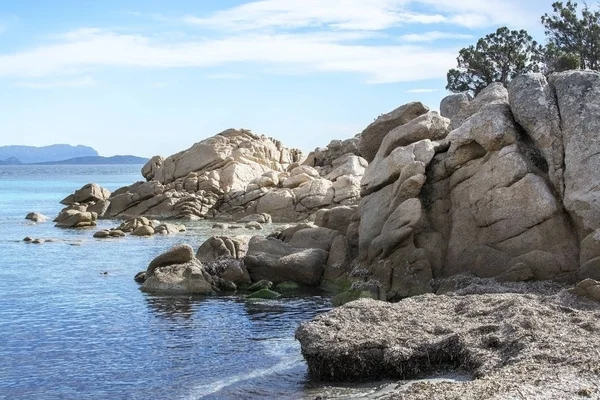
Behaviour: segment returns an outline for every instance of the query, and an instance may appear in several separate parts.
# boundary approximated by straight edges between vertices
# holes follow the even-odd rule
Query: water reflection
[[[195,311],[199,307],[199,303],[204,300],[204,297],[195,296],[169,296],[144,293],[144,298],[149,309],[155,316],[175,320],[181,319],[185,320],[193,317]]]

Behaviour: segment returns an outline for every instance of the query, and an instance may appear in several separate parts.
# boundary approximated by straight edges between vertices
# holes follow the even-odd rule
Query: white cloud
[[[44,45],[11,53],[0,53],[0,77],[17,78],[70,77],[93,73],[96,68],[212,68],[235,64],[252,64],[267,72],[285,73],[342,72],[363,74],[369,83],[401,82],[444,77],[448,69],[454,66],[458,46],[453,42],[443,48],[428,45],[429,41],[472,38],[467,34],[447,32],[437,26],[457,25],[471,27],[515,20],[520,13],[522,1],[512,0],[482,2],[478,0],[343,0],[325,2],[321,0],[258,0],[207,15],[183,17],[186,23],[216,31],[202,31],[203,36],[192,39],[185,35],[166,35],[160,32],[149,35],[119,33],[90,28],[74,30],[51,38]],[[394,41],[390,29],[407,24],[428,24],[440,29],[420,34],[407,33],[400,37],[403,42]]]
[[[194,67],[212,67],[234,63],[251,63],[271,67],[279,67],[306,72],[352,72],[365,74],[371,83],[407,81],[425,79],[442,76],[454,63],[456,49],[429,49],[421,47],[402,45],[373,46],[349,44],[344,41],[345,34],[341,33],[341,40],[333,33],[324,36],[318,33],[306,34],[248,34],[222,39],[210,39],[172,43],[155,42],[148,37],[137,35],[125,35],[84,29],[63,35],[64,40],[54,44],[8,55],[0,55],[0,77],[41,77],[96,67],[136,67],[159,68]]]
[[[527,5],[518,0],[490,1],[468,0],[342,0],[325,2],[321,0],[258,0],[215,12],[207,16],[187,15],[180,19],[186,23],[212,29],[235,31],[269,29],[290,30],[298,28],[328,28],[342,30],[382,30],[405,24],[439,24],[443,23],[471,28],[476,28],[501,24],[519,24],[531,19],[530,14],[525,12]],[[415,10],[428,9],[427,13]]]
[[[417,33],[406,34],[399,37],[400,40],[406,42],[417,43],[430,42],[440,40],[453,40],[472,39],[475,37],[472,35],[448,32],[434,31],[429,32]]]
[[[431,93],[436,92],[439,90],[437,89],[430,89],[424,88],[420,88],[418,89],[411,89],[404,92],[407,93],[412,93],[416,94],[423,93]]]
[[[444,17],[440,15],[418,13],[403,9],[404,0],[350,0],[325,2],[321,0],[261,0],[247,3],[228,9],[219,11],[207,17],[199,17],[188,15],[183,18],[183,22],[210,28],[236,30],[254,30],[268,28],[287,29],[327,26],[334,29],[359,30],[382,30],[403,23],[434,23],[443,21]]]
[[[33,89],[49,89],[71,87],[83,87],[95,85],[95,81],[89,76],[85,76],[68,80],[37,81],[27,82],[20,82],[16,84],[16,86]]]

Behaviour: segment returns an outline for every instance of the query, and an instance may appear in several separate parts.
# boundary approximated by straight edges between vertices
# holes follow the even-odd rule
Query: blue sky
[[[539,40],[544,40],[539,16],[551,10],[551,1],[493,0],[282,0],[239,1],[229,0],[139,0],[133,1],[97,0],[14,1],[0,0],[0,144],[46,145],[56,143],[86,144],[94,147],[102,154],[169,155],[228,128],[246,128],[281,140],[287,146],[309,150],[358,133],[377,116],[407,102],[418,99],[436,110],[445,94],[445,73],[454,66],[458,50],[502,25],[526,29]]]

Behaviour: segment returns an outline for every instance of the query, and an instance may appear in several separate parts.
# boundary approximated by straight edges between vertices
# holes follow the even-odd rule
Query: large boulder
[[[338,236],[342,234],[338,231],[322,227],[316,227],[314,228],[300,229],[294,233],[288,244],[291,246],[298,248],[317,248],[329,251],[333,241]]]
[[[232,282],[237,285],[248,285],[251,281],[250,276],[242,260],[247,253],[250,236],[236,236],[232,237],[224,236],[213,236],[204,242],[198,249],[196,254],[196,258],[203,263],[209,273],[222,279]]]
[[[160,255],[153,260],[149,265],[146,271],[145,280],[140,289],[147,292],[177,294],[209,294],[213,293],[212,278],[204,269],[203,265],[194,256],[193,249],[188,245],[179,245]]]
[[[483,106],[491,104],[508,104],[509,97],[508,92],[502,83],[497,82],[489,85],[485,88],[473,99],[464,94],[459,94],[451,95],[443,99],[440,106],[441,115],[450,119],[452,128],[456,129],[460,126],[473,115],[477,113]]]
[[[356,212],[356,206],[338,206],[330,209],[322,209],[317,212],[315,218],[315,225],[326,228],[338,231],[340,233],[345,235],[351,222],[352,215]]]
[[[392,129],[405,124],[417,117],[425,113],[430,109],[419,102],[412,102],[404,105],[386,114],[381,115],[362,132],[358,144],[358,148],[360,155],[370,163],[374,158],[384,138]]]
[[[96,226],[97,214],[90,212],[70,209],[61,212],[54,221],[56,222],[55,226],[61,228],[84,228]]]
[[[217,261],[221,259],[227,259],[231,258],[236,259],[242,259],[246,254],[248,250],[249,236],[236,236],[232,237],[228,236],[213,236],[205,241],[198,249],[195,256],[203,263],[208,263]]]
[[[297,248],[273,238],[266,239],[255,235],[250,241],[247,254],[244,259],[244,263],[253,281],[267,280],[276,284],[287,281],[292,281],[302,285],[317,286],[320,282],[328,256],[328,252],[322,249],[309,248],[305,249]]]
[[[85,185],[61,201],[61,204],[68,205],[75,203],[83,203],[101,201],[108,200],[111,194],[109,190],[101,187],[94,183],[90,183]]]

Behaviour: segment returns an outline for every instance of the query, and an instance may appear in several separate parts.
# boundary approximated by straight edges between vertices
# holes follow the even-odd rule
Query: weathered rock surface
[[[68,209],[61,212],[54,221],[56,227],[65,228],[83,228],[92,227],[96,225],[97,218],[97,214],[95,213],[84,211],[83,212],[76,209]]]
[[[164,158],[161,156],[153,156],[142,168],[141,173],[144,178],[148,181],[153,180],[157,170],[162,166],[164,162]]]
[[[144,281],[140,289],[149,292],[177,294],[209,294],[213,293],[213,281],[211,277],[204,269],[203,265],[194,256],[193,249],[188,245],[179,245],[160,255],[153,260],[147,268]]]
[[[74,203],[85,203],[108,200],[111,194],[107,189],[103,188],[98,185],[94,183],[90,183],[85,185],[80,189],[71,194],[61,201],[61,204],[67,205],[71,205]]]
[[[203,263],[211,275],[216,276],[227,281],[230,281],[237,285],[248,285],[251,281],[250,276],[242,260],[248,251],[248,243],[251,236],[236,236],[232,237],[224,236],[213,236],[204,242],[198,249],[196,253],[196,258]]]
[[[333,310],[301,325],[295,333],[313,378],[332,381],[359,381],[381,379],[420,379],[441,372],[457,371],[478,378],[470,382],[442,383],[425,383],[403,386],[386,398],[418,399],[549,398],[555,399],[578,398],[585,392],[588,398],[600,395],[597,384],[600,377],[600,369],[597,365],[598,355],[592,350],[600,337],[600,304],[581,302],[571,295],[552,286],[474,286],[452,296],[427,294],[403,300],[394,304],[367,299],[359,300]]]
[[[402,106],[386,114],[381,115],[362,132],[358,144],[358,149],[361,155],[370,163],[375,157],[385,136],[389,134],[391,130],[405,124],[421,115],[426,113],[429,109],[419,102],[413,102]]]
[[[310,248],[297,248],[273,238],[268,239],[256,236],[250,240],[247,254],[244,259],[244,263],[253,281],[267,280],[276,284],[286,281],[292,281],[302,285],[315,286],[319,284],[328,258],[328,252],[322,249]]]
[[[454,94],[442,102],[442,117],[430,111],[389,130],[361,181],[362,198],[359,207],[358,235],[352,222],[346,232],[350,244],[358,241],[358,262],[369,273],[359,279],[373,279],[381,283],[381,289],[389,301],[432,291],[431,280],[466,273],[481,277],[495,277],[503,281],[516,281],[553,279],[572,282],[576,279],[600,278],[600,250],[595,233],[600,227],[600,212],[595,193],[595,152],[595,132],[599,132],[600,91],[599,74],[594,72],[567,72],[551,76],[549,82],[537,74],[521,76],[512,82],[508,91],[501,85],[491,84],[474,99]],[[320,211],[316,220],[321,225],[326,211]]]

